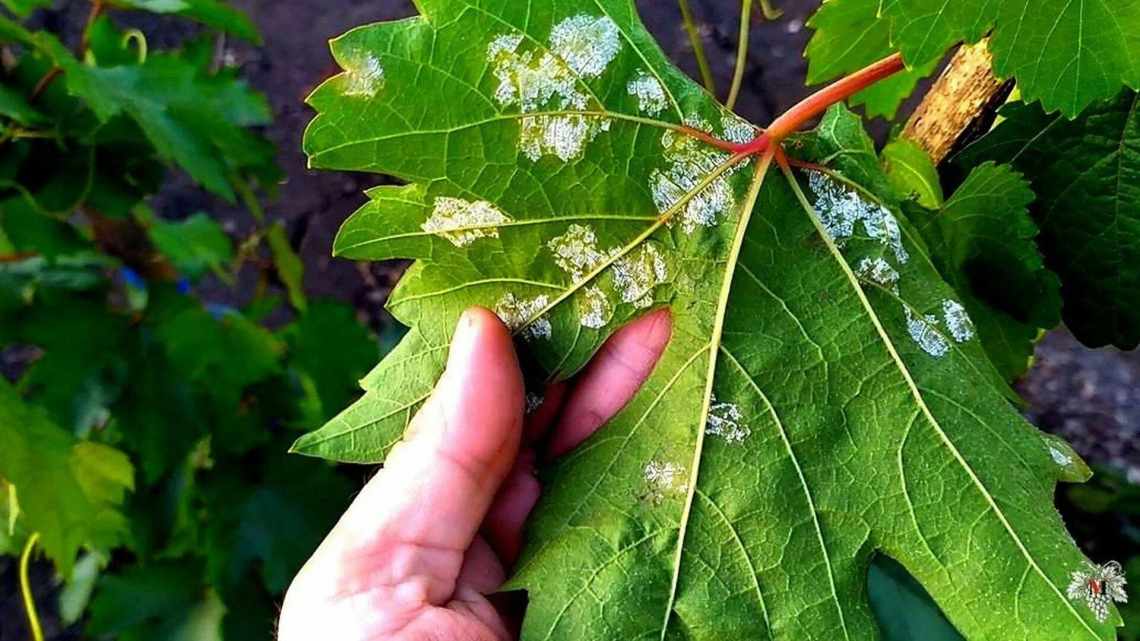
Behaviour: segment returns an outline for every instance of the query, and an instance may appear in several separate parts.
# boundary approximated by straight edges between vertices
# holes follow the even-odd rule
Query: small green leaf
[[[183,221],[171,222],[156,218],[151,219],[147,231],[156,248],[173,263],[180,272],[191,278],[198,278],[207,271],[218,271],[233,258],[233,249],[231,240],[219,224],[206,213],[195,213]]]
[[[1046,113],[1037,105],[1014,104],[1002,110],[1003,120],[992,132],[966,150],[955,162],[967,168],[987,160],[1010,163],[1029,178],[1038,197],[1032,212],[1042,231],[1040,243],[1047,263],[1061,277],[1065,323],[1081,341],[1090,346],[1114,345],[1129,350],[1140,344],[1140,307],[1135,303],[1140,287],[1140,204],[1140,97],[1134,92],[1125,92],[1115,99],[1095,106],[1072,123]]]
[[[882,150],[882,157],[888,177],[900,195],[907,197],[915,197],[921,206],[931,209],[942,207],[944,197],[939,175],[929,155],[915,143],[905,138],[899,138],[890,143]]]
[[[304,264],[291,245],[282,223],[276,222],[267,230],[266,239],[271,251],[278,276],[285,286],[291,305],[299,311],[304,312],[307,306],[303,280],[304,276]]]

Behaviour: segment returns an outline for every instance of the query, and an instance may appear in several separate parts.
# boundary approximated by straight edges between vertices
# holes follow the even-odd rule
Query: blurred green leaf
[[[126,455],[112,448],[93,442],[79,441],[54,423],[45,412],[24,402],[9,384],[0,377],[0,435],[5,446],[0,449],[0,476],[17,487],[22,519],[29,530],[40,533],[44,550],[65,576],[71,573],[77,551],[84,545],[99,549],[110,549],[122,542],[128,527],[119,508],[127,492],[133,488],[133,469]]]
[[[54,4],[53,0],[2,0],[3,5],[18,16],[26,16],[36,9],[50,7]]]
[[[45,121],[45,116],[33,107],[22,93],[6,85],[0,85],[0,115],[24,125],[30,125]]]
[[[232,241],[219,224],[207,214],[198,212],[183,221],[170,222],[157,218],[150,219],[147,230],[152,241],[160,252],[170,260],[179,272],[195,280],[209,270],[218,271],[233,258],[233,250]]]
[[[94,635],[119,635],[142,626],[154,629],[159,622],[180,619],[186,615],[205,594],[201,562],[190,559],[166,561],[131,567],[119,573],[105,574],[99,582],[91,607],[87,630]],[[151,639],[165,638],[157,635]]]
[[[316,387],[326,419],[356,398],[360,394],[359,382],[378,359],[380,350],[376,339],[356,317],[355,310],[350,306],[330,301],[318,300],[311,303],[306,311],[291,325],[284,330],[283,334],[289,346],[289,362],[311,377]]]
[[[122,8],[142,10],[155,13],[176,14],[195,20],[220,31],[227,32],[257,44],[261,44],[261,37],[256,27],[244,13],[230,6],[222,0],[110,0],[111,4]]]
[[[304,265],[300,258],[291,246],[282,223],[276,222],[268,230],[266,239],[271,250],[277,274],[284,285],[288,294],[290,302],[295,309],[303,312],[307,306],[303,283]]]

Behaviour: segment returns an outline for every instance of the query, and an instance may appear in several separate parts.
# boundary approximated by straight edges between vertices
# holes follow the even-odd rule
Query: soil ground
[[[363,23],[415,15],[414,7],[402,0],[234,0],[234,4],[247,11],[263,32],[266,43],[260,48],[232,42],[227,54],[256,88],[265,93],[273,106],[276,122],[266,133],[280,150],[280,163],[288,176],[268,209],[269,215],[285,221],[306,265],[306,289],[314,296],[326,296],[353,302],[378,330],[387,322],[381,306],[404,267],[395,263],[361,266],[329,257],[337,227],[364,201],[362,190],[383,181],[377,176],[310,171],[301,152],[301,136],[312,114],[302,100],[317,84],[337,71],[325,44],[328,39]],[[1035,367],[1018,387],[1028,402],[1027,414],[1038,426],[1065,436],[1090,463],[1115,467],[1140,485],[1140,353],[1085,349],[1062,329],[1049,336],[1039,348]],[[820,0],[776,0],[785,13],[779,21],[755,25],[739,113],[763,125],[810,92],[802,85],[807,65],[800,54],[810,34],[804,23]],[[728,87],[734,61],[739,0],[691,0],[704,26],[710,60],[720,87]],[[697,73],[675,1],[638,0],[643,17],[668,54],[695,78]],[[163,215],[179,218],[196,211],[209,211],[239,227],[247,214],[207,196],[176,176],[154,205]],[[0,641],[23,641],[22,617],[11,560],[0,561]],[[154,47],[188,34],[182,23],[133,17],[130,21],[146,28]],[[72,31],[82,20],[86,3],[75,0],[50,20]],[[52,603],[51,570],[41,565],[34,572],[40,604]],[[75,631],[62,631],[50,611],[45,622],[48,640],[79,639]],[[885,122],[872,125],[880,137],[888,130]]]

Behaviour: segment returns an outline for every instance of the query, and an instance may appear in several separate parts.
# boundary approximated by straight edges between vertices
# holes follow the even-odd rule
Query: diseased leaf
[[[420,17],[359,28],[332,43],[344,73],[326,82],[310,99],[320,113],[305,136],[313,166],[390,174],[410,184],[370,190],[368,203],[346,223],[335,244],[338,255],[359,259],[416,259],[390,300],[390,311],[413,330],[363,382],[367,395],[323,428],[297,441],[296,451],[346,461],[381,462],[439,376],[456,319],[471,304],[493,308],[514,331],[529,358],[552,380],[578,372],[617,327],[652,308],[671,308],[674,338],[637,398],[575,453],[545,470],[547,492],[530,522],[530,544],[509,587],[530,593],[522,639],[600,639],[875,638],[877,630],[867,597],[867,570],[876,552],[895,558],[917,578],[963,634],[978,638],[1111,639],[1114,625],[1064,596],[1071,572],[1088,567],[1051,504],[1055,483],[1071,473],[1052,458],[1049,441],[1014,410],[958,296],[941,278],[922,239],[904,217],[871,142],[850,112],[835,107],[816,131],[789,142],[788,153],[830,169],[770,174],[771,156],[740,159],[694,137],[681,124],[739,143],[757,135],[668,63],[625,0],[501,2],[422,0]]]
[[[78,551],[83,545],[106,551],[121,543],[128,526],[119,509],[126,493],[133,488],[133,469],[127,457],[117,450],[94,442],[80,441],[58,426],[41,410],[25,403],[6,380],[0,379],[0,473],[1,477],[16,487],[20,506],[20,518],[28,532],[40,532],[42,547],[64,575],[69,575]]]
[[[1060,281],[1045,266],[1035,242],[1039,231],[1026,209],[1035,198],[1024,178],[1007,166],[985,163],[974,169],[939,211],[912,211],[913,218],[931,249],[941,273],[960,293],[987,351],[1004,378],[1011,381],[1021,376],[1028,368],[1038,336],[1043,330],[1055,327],[1060,322]]]
[[[1140,286],[1140,220],[1140,99],[1135,92],[1126,92],[1111,101],[1099,104],[1072,123],[1045,114],[1039,106],[1016,104],[1003,109],[1003,121],[992,132],[966,150],[955,161],[966,167],[988,160],[1010,163],[1031,179],[1037,200],[1031,211],[1041,229],[1041,246],[1049,266],[1062,278],[1065,322],[1081,341],[1093,347],[1112,344],[1124,349],[1134,349],[1140,342],[1140,308],[1135,303]]]
[[[932,209],[938,208],[943,204],[944,196],[938,173],[930,157],[923,149],[913,142],[904,138],[900,138],[889,143],[882,151],[883,162],[889,179],[897,192],[905,197],[915,197],[918,203],[924,207]]]

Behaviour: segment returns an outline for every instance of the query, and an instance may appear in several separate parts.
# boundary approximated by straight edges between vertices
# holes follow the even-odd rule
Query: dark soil
[[[227,56],[272,103],[276,121],[266,134],[280,148],[280,163],[288,176],[267,211],[271,217],[285,221],[306,265],[306,287],[310,294],[351,301],[379,330],[386,321],[381,307],[403,266],[387,264],[364,266],[330,258],[331,243],[338,227],[364,200],[362,190],[383,181],[380,177],[308,170],[301,148],[301,136],[312,114],[302,100],[316,85],[337,71],[324,41],[362,23],[414,15],[412,4],[399,0],[233,0],[249,13],[265,35],[264,48],[233,42],[227,48]],[[1029,403],[1028,415],[1038,426],[1066,437],[1089,461],[1117,468],[1140,484],[1140,354],[1085,349],[1063,330],[1048,337],[1040,346],[1036,366],[1018,387]],[[765,124],[809,92],[802,84],[807,65],[800,54],[811,32],[803,24],[820,0],[776,0],[786,13],[778,22],[755,25],[749,70],[737,110],[754,122]],[[692,0],[704,26],[712,65],[720,87],[727,87],[734,62],[739,0]],[[668,0],[639,0],[643,17],[668,54],[695,78],[696,69],[675,2]],[[247,214],[207,196],[177,176],[154,204],[163,215],[181,218],[195,211],[209,211],[240,227]],[[0,641],[24,641],[25,635],[12,562],[0,560]],[[177,40],[189,32],[179,23],[148,18],[131,18],[153,34],[152,44]],[[40,565],[36,571],[38,601],[51,610],[50,570]],[[82,18],[85,3],[76,2],[51,19],[71,30]],[[60,634],[50,612],[46,624],[49,639],[76,639],[75,634]],[[881,122],[872,127],[881,139],[888,126]]]

